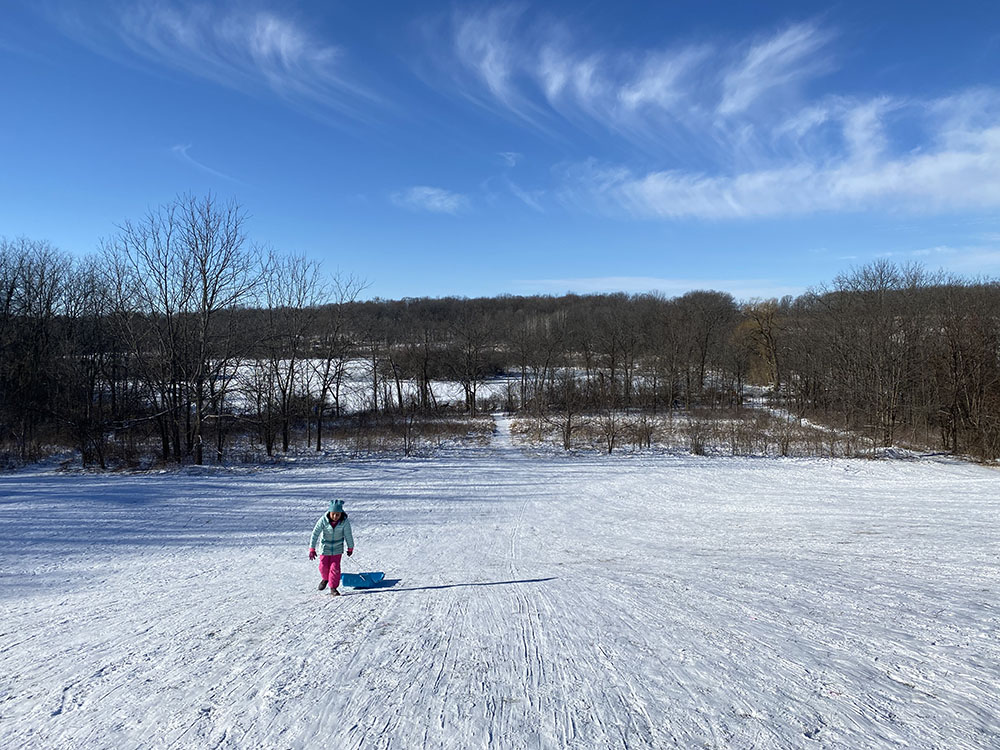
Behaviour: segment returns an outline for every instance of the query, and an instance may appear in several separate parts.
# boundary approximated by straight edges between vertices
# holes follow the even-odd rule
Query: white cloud
[[[941,212],[1000,208],[1000,121],[987,127],[960,130],[951,118],[944,126],[935,114],[940,111],[939,101],[916,106],[918,124],[926,129],[924,147],[904,153],[892,153],[882,119],[900,105],[883,98],[840,108],[841,112],[802,118],[802,122],[826,125],[830,120],[839,123],[842,147],[834,150],[827,145],[801,149],[796,158],[783,160],[778,165],[721,174],[680,170],[655,170],[644,172],[590,161],[561,169],[562,200],[569,205],[585,205],[603,212],[642,218],[738,219],[829,212],[884,210]],[[809,131],[809,124],[796,125],[802,133]],[[966,118],[966,122],[981,122],[975,118]]]
[[[424,211],[435,213],[456,214],[468,209],[470,203],[466,196],[439,188],[426,186],[415,186],[407,189],[393,193],[390,197],[394,204],[411,210]]]
[[[529,191],[522,188],[512,181],[508,179],[506,182],[508,188],[515,197],[527,206],[540,213],[545,213],[545,209],[542,202],[544,195],[544,191]]]
[[[861,97],[844,94],[808,98],[808,81],[834,68],[833,32],[811,22],[796,23],[750,39],[686,43],[650,50],[587,49],[566,25],[504,5],[489,11],[459,13],[455,18],[457,81],[469,95],[540,128],[592,132],[597,127],[644,149],[649,167],[587,161],[557,168],[555,192],[565,204],[628,217],[670,219],[737,219],[846,211],[959,212],[1000,207],[1000,91],[981,87],[932,100],[888,95]]]
[[[524,158],[522,153],[510,151],[499,152],[498,155],[507,167],[514,167]]]
[[[567,25],[507,4],[484,11],[458,11],[452,19],[453,57],[438,61],[463,94],[474,101],[514,117],[553,135],[567,123],[576,127],[599,126],[651,149],[678,154],[689,152],[695,141],[699,149],[731,148],[733,141],[754,136],[756,103],[796,92],[805,80],[830,68],[830,60],[823,53],[831,35],[811,23],[798,23],[752,42],[682,43],[651,50],[615,50],[584,48]]]
[[[717,109],[719,115],[730,116],[744,112],[769,92],[795,84],[827,68],[827,62],[815,56],[828,42],[830,37],[812,24],[800,23],[791,26],[776,35],[752,44],[744,58],[726,72],[722,81],[722,97]]]
[[[192,146],[189,144],[183,145],[179,144],[172,147],[171,152],[182,161],[195,167],[200,170],[217,177],[233,182],[242,183],[240,180],[210,167],[196,160],[190,156],[189,152]]]
[[[252,94],[268,92],[301,107],[361,117],[362,105],[369,105],[378,98],[355,82],[347,72],[344,49],[316,38],[304,24],[280,12],[235,3],[215,5],[197,4],[183,0],[144,1],[130,4],[98,3],[84,5],[57,3],[51,15],[65,33],[102,54],[127,62],[139,61],[176,70]]]
[[[902,250],[880,253],[878,257],[887,257],[914,261],[932,270],[938,269],[967,276],[996,276],[1000,271],[1000,247],[994,245],[964,245],[958,246],[942,245],[912,250]]]
[[[1000,272],[1000,248],[964,248],[957,253],[952,258],[941,263],[942,268],[966,275],[978,275],[991,276],[995,279]]]
[[[636,110],[646,106],[670,111],[690,95],[688,77],[702,64],[711,53],[710,48],[704,46],[683,49],[676,52],[670,51],[663,51],[647,55],[646,61],[633,77],[622,84],[617,93],[618,100],[629,110]]]
[[[516,79],[519,72],[518,50],[508,42],[515,36],[515,29],[520,18],[520,11],[512,6],[500,6],[483,13],[462,15],[457,13],[454,19],[453,40],[453,54],[474,78],[477,85],[485,87],[487,95],[506,109],[529,121],[534,121],[534,106],[520,93]],[[465,93],[475,100],[482,100],[478,92],[467,88]]]

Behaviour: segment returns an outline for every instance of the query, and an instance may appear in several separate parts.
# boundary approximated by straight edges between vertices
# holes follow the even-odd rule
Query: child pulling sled
[[[340,596],[339,587],[341,576],[341,559],[346,544],[348,557],[354,552],[354,543],[350,521],[343,509],[343,502],[339,500],[330,501],[327,512],[316,522],[312,533],[308,558],[313,561],[317,555],[317,542],[321,541],[319,569],[322,578],[317,589],[324,590],[329,584],[331,595]]]

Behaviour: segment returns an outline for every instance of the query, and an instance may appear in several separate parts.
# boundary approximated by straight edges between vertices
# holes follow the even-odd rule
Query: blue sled
[[[383,580],[385,576],[384,572],[367,572],[358,574],[348,573],[343,573],[341,577],[341,581],[343,585],[354,588],[369,588],[375,586]]]

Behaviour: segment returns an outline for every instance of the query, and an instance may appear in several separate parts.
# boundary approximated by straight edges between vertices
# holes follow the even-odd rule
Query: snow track
[[[1000,677],[1000,505],[997,472],[958,463],[644,457],[529,457],[511,445],[509,422],[499,418],[492,446],[419,459],[297,466],[285,471],[127,476],[7,475],[0,480],[0,746],[15,748],[350,748],[843,747],[987,748],[1000,746],[995,690]],[[393,585],[334,598],[315,589],[319,574],[304,557],[312,524],[332,496],[343,497],[355,527],[358,553],[344,568],[383,569]]]

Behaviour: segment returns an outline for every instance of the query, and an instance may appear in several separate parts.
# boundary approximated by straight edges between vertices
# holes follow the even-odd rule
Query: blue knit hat
[[[343,513],[343,500],[334,500],[330,501],[327,512]]]

